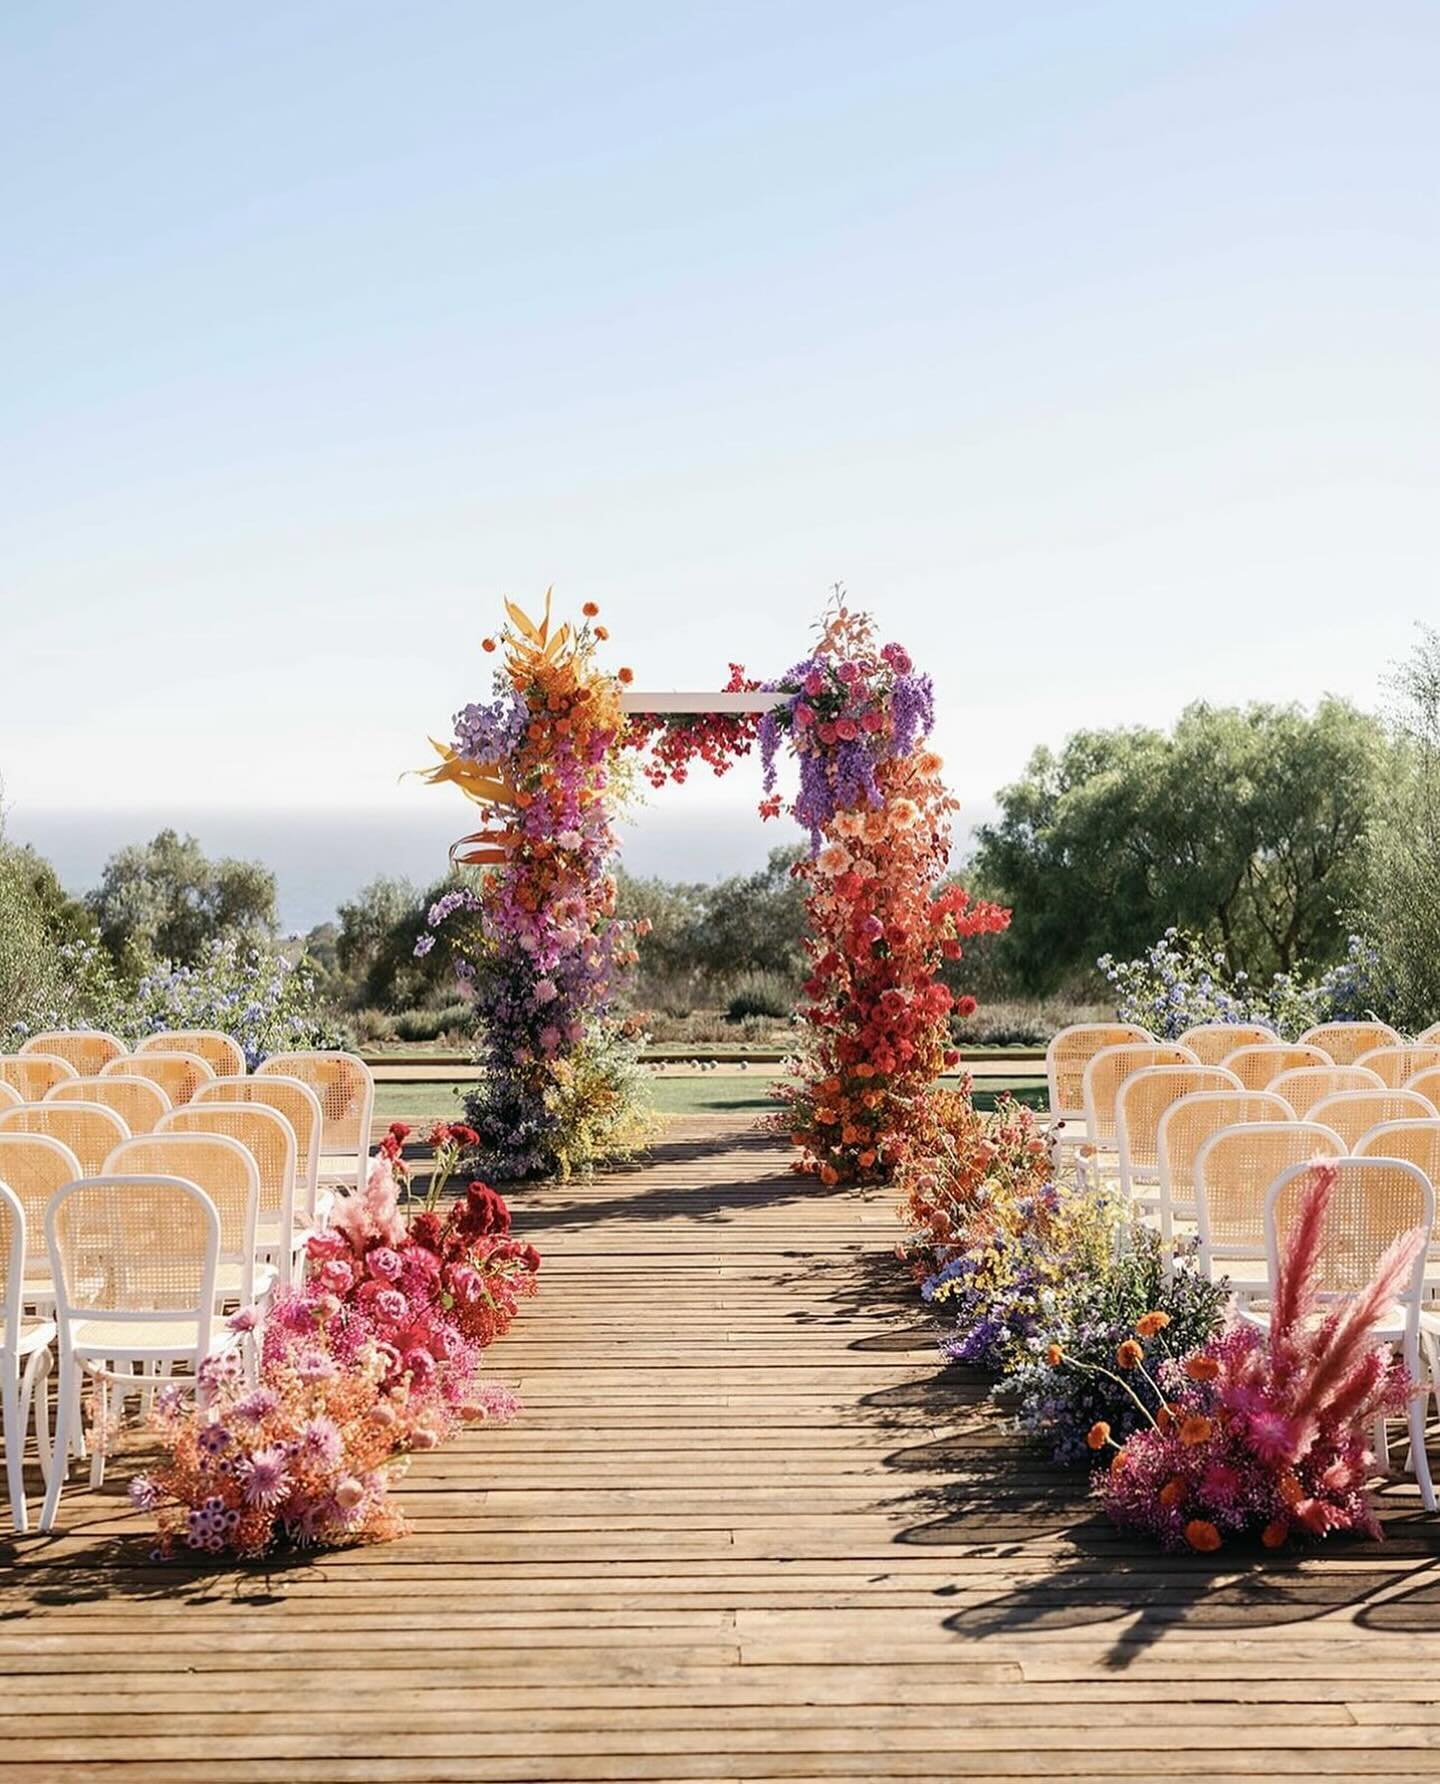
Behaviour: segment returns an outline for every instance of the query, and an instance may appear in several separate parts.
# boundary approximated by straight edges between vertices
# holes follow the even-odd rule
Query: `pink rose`
[[[825,683],[822,675],[817,671],[812,670],[806,677],[803,684],[804,691],[813,698],[820,695],[824,690]]]
[[[814,710],[806,702],[799,702],[794,709],[793,716],[794,723],[797,727],[804,728],[813,722],[815,715]]]
[[[398,1252],[387,1246],[380,1246],[371,1250],[367,1255],[365,1260],[368,1271],[373,1276],[392,1283],[398,1279],[403,1269],[403,1260]]]
[[[835,725],[836,734],[841,741],[852,742],[856,740],[859,734],[858,729],[854,721],[848,718],[841,718]]]
[[[343,1297],[353,1289],[355,1280],[354,1266],[347,1258],[332,1258],[326,1260],[316,1273],[315,1280],[324,1291]]]
[[[313,1261],[348,1258],[351,1254],[351,1247],[343,1234],[335,1231],[326,1231],[312,1234],[307,1241],[306,1248],[307,1256]]]
[[[860,722],[863,729],[868,733],[874,734],[883,730],[885,722],[882,713],[872,707],[863,714]]]
[[[860,679],[861,672],[857,664],[851,661],[847,661],[838,666],[836,673],[839,680],[848,685],[852,685]]]

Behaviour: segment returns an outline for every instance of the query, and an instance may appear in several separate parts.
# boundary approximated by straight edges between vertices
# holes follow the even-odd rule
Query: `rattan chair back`
[[[130,1055],[103,1068],[102,1076],[129,1075],[145,1077],[158,1085],[166,1094],[172,1107],[180,1107],[189,1102],[201,1084],[212,1080],[216,1075],[207,1060],[196,1053],[154,1050]]]

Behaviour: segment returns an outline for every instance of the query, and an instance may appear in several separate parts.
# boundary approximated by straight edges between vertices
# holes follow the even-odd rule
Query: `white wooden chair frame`
[[[57,1327],[48,1319],[24,1322],[23,1290],[28,1241],[27,1224],[23,1205],[8,1185],[0,1181],[0,1199],[9,1215],[10,1243],[3,1295],[3,1331],[0,1335],[0,1392],[8,1492],[13,1527],[18,1535],[28,1533],[29,1519],[23,1472],[26,1438],[33,1418],[42,1473],[48,1489],[53,1467],[50,1439],[47,1380],[53,1364]]]

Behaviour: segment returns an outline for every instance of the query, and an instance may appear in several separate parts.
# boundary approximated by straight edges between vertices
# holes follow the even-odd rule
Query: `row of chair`
[[[32,1413],[47,1490],[42,1527],[52,1526],[69,1457],[86,1453],[80,1426],[80,1381],[92,1377],[103,1421],[112,1393],[147,1392],[175,1366],[195,1370],[205,1355],[236,1343],[225,1316],[250,1306],[262,1317],[276,1288],[289,1284],[307,1236],[326,1218],[331,1190],[362,1184],[367,1167],[374,1081],[363,1061],[338,1051],[275,1055],[254,1074],[215,1075],[207,1060],[185,1099],[174,1103],[164,1085],[128,1067],[169,1057],[155,1048],[147,1054],[116,1056],[90,1080],[57,1072],[39,1100],[0,1107],[0,1186],[3,1191],[4,1349],[0,1359],[10,1496],[16,1528],[27,1527],[21,1463]],[[60,1361],[53,1457],[44,1387],[57,1340]],[[103,1444],[92,1455],[92,1482],[103,1474]],[[41,1048],[0,1063],[48,1059]]]
[[[318,1141],[321,1174],[349,1185],[363,1186],[374,1103],[374,1077],[362,1059],[337,1049],[272,1054],[248,1076],[243,1055],[231,1037],[207,1031],[175,1032],[149,1037],[134,1054],[118,1053],[99,1063],[92,1057],[80,1061],[93,1069],[82,1072],[76,1062],[85,1043],[119,1044],[114,1037],[90,1031],[35,1036],[15,1055],[0,1055],[0,1120],[9,1108],[40,1103],[73,1102],[110,1107],[132,1133],[146,1131],[167,1111],[223,1090],[225,1100],[248,1100],[237,1088],[272,1077],[296,1077],[313,1091],[320,1103],[322,1125]],[[49,1050],[64,1040],[72,1043],[72,1058]]]

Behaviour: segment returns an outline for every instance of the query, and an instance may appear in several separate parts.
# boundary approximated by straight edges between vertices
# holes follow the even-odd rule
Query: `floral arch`
[[[458,980],[476,1004],[483,1078],[467,1107],[489,1173],[509,1177],[577,1170],[623,1154],[645,1137],[646,1110],[636,1037],[616,1010],[617,985],[644,930],[616,916],[614,816],[641,782],[684,781],[696,761],[719,773],[758,744],[764,769],[763,817],[780,815],[776,760],[782,741],[797,755],[801,785],[790,811],[809,836],[810,854],[795,870],[808,889],[810,973],[803,986],[803,1040],[779,1091],[778,1121],[800,1151],[796,1166],[829,1184],[887,1179],[925,1119],[926,1103],[941,1072],[958,1061],[949,1028],[956,1001],[938,975],[969,935],[1003,929],[1009,912],[939,884],[947,869],[954,803],[941,778],[942,760],[928,745],[934,710],[932,685],[901,645],[881,642],[871,619],[835,599],[810,654],[770,682],[752,680],[735,664],[726,688],[713,696],[636,694],[632,670],[600,665],[609,634],[589,601],[578,623],[553,624],[550,593],[539,622],[506,601],[507,624],[483,648],[499,657],[491,700],[464,707],[427,780],[458,787],[481,811],[480,827],[451,847],[455,865],[487,869],[477,884],[460,885],[433,904],[416,952],[448,945]]]

